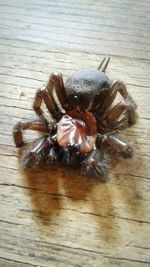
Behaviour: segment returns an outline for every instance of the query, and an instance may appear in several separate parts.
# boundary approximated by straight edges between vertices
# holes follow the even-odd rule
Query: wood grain
[[[49,266],[95,267],[102,266],[123,266],[143,267],[150,266],[150,210],[149,206],[150,194],[150,134],[150,107],[149,103],[150,95],[149,80],[150,48],[150,35],[149,24],[150,4],[148,0],[141,1],[117,0],[101,1],[88,0],[76,1],[20,0],[0,0],[0,266],[13,267],[38,266],[42,267]],[[128,88],[138,105],[138,120],[136,125],[120,134],[123,138],[132,142],[134,147],[134,155],[132,159],[110,158],[109,166],[110,182],[103,184],[81,177],[78,171],[70,170],[59,167],[54,167],[50,170],[23,171],[20,166],[20,159],[25,151],[18,151],[13,143],[12,132],[13,126],[19,121],[33,120],[36,116],[32,109],[32,104],[36,90],[44,85],[52,71],[62,72],[65,79],[72,71],[87,67],[98,67],[99,63],[105,55],[111,55],[111,62],[108,69],[108,75],[113,79],[119,79],[125,82]],[[27,132],[25,135],[28,140],[40,135]]]

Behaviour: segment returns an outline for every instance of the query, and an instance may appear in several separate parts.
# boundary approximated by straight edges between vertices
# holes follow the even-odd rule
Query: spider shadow
[[[56,222],[61,214],[64,210],[71,209],[74,213],[73,209],[77,210],[76,219],[77,224],[79,223],[78,218],[78,212],[82,214],[87,213],[87,219],[90,215],[92,220],[94,217],[94,219],[98,228],[96,227],[98,235],[100,234],[101,238],[107,243],[113,243],[117,242],[118,238],[118,234],[116,230],[115,223],[115,217],[107,216],[110,210],[112,211],[114,209],[111,191],[108,185],[89,180],[80,176],[77,170],[65,169],[58,166],[52,168],[48,170],[39,168],[34,170],[23,170],[24,180],[25,184],[32,190],[29,190],[32,207],[33,214],[33,218],[37,226],[38,231],[41,231],[41,227],[51,227],[51,230],[55,231],[55,227],[54,222]],[[96,193],[96,197],[93,195],[94,189],[98,187],[98,196]],[[79,210],[82,206],[82,211]],[[90,204],[90,210],[88,209]]]
[[[80,179],[76,173],[77,171],[66,168],[65,169],[61,167],[56,165],[48,169],[44,168],[27,169],[21,170],[24,177],[24,183],[31,189],[30,192],[31,200],[33,208],[38,214],[38,218],[42,220],[50,218],[55,215],[58,216],[61,210],[65,208],[63,204],[64,200],[70,200],[74,202],[82,201],[87,199],[92,189],[91,184],[85,183],[84,179]]]
[[[22,148],[19,151],[20,166],[22,174],[24,178],[24,184],[30,189],[30,193],[33,210],[38,214],[38,218],[42,220],[47,220],[60,213],[63,208],[63,201],[66,199],[70,199],[74,202],[79,202],[77,201],[85,200],[89,195],[92,189],[92,184],[79,175],[79,170],[76,169],[66,168],[57,164],[46,168],[45,166],[29,168],[24,168],[24,164],[23,162],[25,157],[34,145],[35,141],[27,144]]]
[[[57,220],[61,214],[65,209],[69,209],[73,210],[75,206],[75,210],[83,215],[84,213],[91,217],[95,219],[96,224],[98,224],[98,233],[101,233],[102,238],[106,241],[109,242],[113,240],[113,242],[117,240],[117,232],[114,231],[114,227],[115,217],[111,218],[107,215],[110,209],[113,210],[113,205],[112,196],[111,192],[110,187],[95,180],[83,177],[79,174],[79,170],[62,167],[56,165],[48,169],[44,168],[23,169],[22,174],[24,178],[24,184],[30,189],[29,192],[32,206],[32,210],[33,218],[37,225],[52,227],[54,232],[55,227],[53,222]],[[24,148],[20,150],[20,157],[21,161],[25,153],[28,148]],[[94,195],[95,189],[99,192],[96,195],[96,200]],[[77,224],[78,222],[78,213],[77,215]],[[82,206],[82,211],[79,210]],[[42,229],[39,226],[38,229]]]
[[[44,168],[26,169],[22,171],[24,179],[24,182],[28,188],[30,188],[29,192],[32,205],[33,217],[37,225],[48,226],[48,228],[53,227],[54,232],[54,221],[56,222],[62,212],[66,209],[72,209],[72,204],[77,206],[76,210],[82,213],[79,208],[82,206],[83,213],[90,215],[94,218],[96,223],[98,226],[98,233],[105,242],[112,245],[118,244],[119,240],[118,219],[116,215],[116,201],[125,202],[125,206],[133,216],[131,216],[140,218],[142,207],[137,183],[135,179],[125,179],[122,177],[113,177],[112,182],[105,184],[100,183],[99,181],[93,180],[80,176],[79,171],[74,169],[59,167],[61,166],[53,166],[48,169]],[[118,171],[118,166],[125,166],[125,172],[130,161],[131,160],[127,160],[125,165],[116,158],[113,162],[113,169]],[[114,195],[112,188],[116,190],[117,189],[120,196],[120,199]],[[24,153],[24,148],[20,152],[20,159]],[[89,208],[89,203],[90,205],[90,211]]]

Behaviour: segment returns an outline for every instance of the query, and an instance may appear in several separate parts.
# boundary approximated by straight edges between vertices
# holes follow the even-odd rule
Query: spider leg
[[[60,103],[62,107],[65,111],[69,111],[71,107],[70,106],[68,102],[67,103],[67,99],[65,91],[64,84],[63,80],[62,75],[61,73],[58,74],[52,73],[50,77],[49,84],[48,82],[47,88],[50,93],[51,89],[51,86],[48,85],[51,84],[51,80],[54,83],[56,94]]]
[[[48,156],[49,151],[52,146],[52,143],[50,137],[44,137],[37,141],[31,150],[23,156],[22,161],[22,167],[25,168],[31,168],[40,164],[45,163]]]
[[[123,103],[120,103],[116,104],[116,105],[112,107],[108,110],[106,112],[103,116],[101,120],[101,125],[103,125],[102,129],[103,128],[105,128],[105,130],[108,129],[106,130],[118,129],[122,127],[127,125],[127,117],[125,114],[124,116],[121,120],[117,120],[126,109],[126,105]]]
[[[101,68],[103,65],[103,64],[105,61],[106,57],[104,57],[104,58],[100,64],[98,68],[98,70],[100,70],[103,72],[105,72],[109,63],[110,59],[110,58],[109,56],[103,68],[102,69],[102,71],[101,69]]]
[[[100,124],[105,125],[111,126],[112,122],[114,124],[113,128],[118,128],[122,126],[131,125],[129,124],[134,124],[136,120],[136,107],[137,107],[134,101],[130,95],[127,91],[126,87],[123,83],[119,81],[115,81],[111,86],[105,99],[103,103],[99,108],[99,110],[97,110],[97,116],[99,121],[101,121]],[[124,103],[119,103],[113,107],[111,107],[112,104],[116,96],[116,95],[118,91],[123,98],[124,99]],[[123,118],[121,121],[117,121],[117,120],[120,116],[126,109],[126,113],[125,113]]]
[[[119,86],[119,91],[122,96],[124,100],[126,105],[126,109],[127,115],[128,124],[132,125],[133,124],[136,122],[136,110],[137,106],[135,102],[131,96],[128,92],[126,87],[124,83],[119,81],[115,84]]]
[[[47,86],[43,89],[37,91],[33,106],[34,109],[37,114],[43,119],[44,119],[44,116],[42,108],[41,110],[42,99],[46,105],[47,108],[52,115],[55,120],[56,118],[57,122],[62,116],[62,114],[56,102],[52,93],[55,86],[55,88],[56,94],[60,103],[62,107],[65,111],[68,111],[70,108],[69,104],[67,103],[64,86],[63,79],[61,74],[58,74],[52,73],[50,76]]]
[[[106,112],[103,117],[104,121],[105,119],[108,125],[111,124],[118,119],[123,112],[126,108],[126,105],[122,103],[119,103],[117,104],[108,110]]]
[[[98,107],[93,111],[97,113],[95,115],[97,114],[101,116],[112,104],[115,98],[117,93],[116,86],[115,82],[113,82],[110,86],[110,88],[108,88],[107,93],[105,96],[104,100],[102,104],[103,105],[98,105]]]
[[[14,127],[13,131],[13,135],[15,143],[17,147],[21,147],[24,143],[22,133],[22,131],[28,129],[38,131],[44,132],[48,132],[52,130],[53,129],[49,129],[54,127],[52,126],[51,128],[49,124],[43,121],[32,121],[30,122],[20,122]]]
[[[53,145],[50,147],[49,153],[47,155],[45,165],[48,165],[46,166],[54,164],[55,162],[59,160],[59,150],[57,146]]]
[[[38,116],[43,120],[45,120],[44,113],[41,107],[42,101],[43,100],[48,110],[52,115],[54,119],[58,120],[60,119],[62,115],[61,112],[58,107],[54,98],[52,94],[48,94],[50,93],[48,91],[46,87],[46,89],[41,89],[37,91],[33,105],[33,107]]]
[[[81,163],[81,175],[83,175],[87,176],[91,178],[95,177],[99,179],[103,182],[106,182],[108,179],[108,175],[107,164],[105,156],[104,151],[103,149],[95,149],[89,153]]]
[[[129,143],[127,143],[113,135],[108,133],[109,134],[98,135],[98,137],[97,144],[100,145],[106,146],[106,148],[107,148],[113,152],[119,153],[124,157],[132,157],[133,153],[133,149]]]

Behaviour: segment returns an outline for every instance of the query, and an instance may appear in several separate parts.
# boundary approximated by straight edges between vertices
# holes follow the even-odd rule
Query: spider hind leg
[[[98,141],[99,145],[103,145],[104,146],[111,151],[117,153],[121,155],[125,158],[129,158],[132,157],[133,153],[133,149],[131,145],[127,142],[126,142],[111,134],[107,133],[106,134],[100,135],[98,137]]]
[[[31,168],[35,166],[40,165],[40,163],[44,162],[47,156],[51,146],[52,146],[52,144],[50,140],[50,138],[45,137],[41,139],[40,139],[37,141],[36,141],[31,150],[30,150],[26,153],[24,155],[22,159],[22,167],[27,168]]]
[[[37,141],[36,141],[34,145],[30,151],[24,154],[22,161],[22,167],[25,168],[32,168],[38,166],[45,166],[47,167],[53,164],[58,160],[58,156],[57,149],[54,144],[52,139],[51,136],[46,136],[43,138],[41,138]]]

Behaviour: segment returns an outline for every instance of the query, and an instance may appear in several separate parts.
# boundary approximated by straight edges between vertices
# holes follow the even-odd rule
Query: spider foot
[[[136,107],[137,107],[135,103],[130,103],[130,101],[127,105],[126,103],[126,109],[128,117],[128,124],[131,125],[135,124],[135,123],[137,119],[136,111]]]
[[[124,149],[120,151],[119,151],[121,155],[125,158],[131,158],[133,155],[133,149],[131,145],[130,144],[126,144],[126,145],[125,149]]]
[[[94,151],[90,153],[90,154],[87,158],[82,161],[81,166],[81,175],[87,176],[91,178],[97,178],[104,182],[108,181],[109,177],[108,176],[108,172],[106,164],[106,159],[104,158],[104,154],[99,150],[94,150]]]

